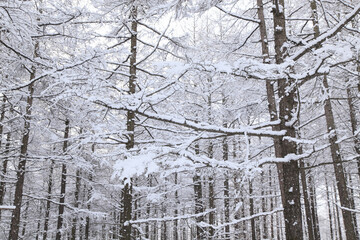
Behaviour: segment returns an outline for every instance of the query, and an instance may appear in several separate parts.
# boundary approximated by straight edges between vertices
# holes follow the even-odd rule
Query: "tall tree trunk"
[[[67,165],[68,164],[64,163],[62,165],[60,193],[60,198],[58,212],[57,228],[56,235],[56,240],[61,240],[62,233],[62,229],[64,217],[65,202],[65,198],[67,181]],[[66,119],[65,122],[64,138],[63,147],[63,153],[65,153],[66,154],[68,146],[68,141],[70,129],[70,123],[68,119]]]
[[[35,77],[35,69],[33,66],[30,76],[30,84],[28,87],[28,92],[25,115],[24,120],[23,132],[21,141],[20,156],[18,165],[17,170],[17,178],[14,197],[14,203],[15,209],[13,210],[9,235],[9,240],[16,240],[18,239],[20,224],[20,218],[22,201],[24,184],[26,168],[28,148],[30,136],[30,130],[31,122],[30,124],[33,103],[34,85],[32,81]],[[39,47],[37,42],[35,45],[35,54],[38,48]]]
[[[193,178],[194,190],[195,211],[195,214],[200,214],[204,212],[204,207],[202,185],[202,179],[199,170],[196,170]],[[196,238],[198,239],[202,239],[205,237],[205,233],[204,228],[200,226],[200,222],[204,222],[204,216],[199,216],[197,217],[196,218],[196,224],[197,222],[196,229]],[[197,143],[195,146],[195,153],[199,155],[199,146]]]
[[[173,239],[176,240],[177,240],[179,236],[178,231],[178,224],[179,220],[177,219],[173,221]],[[174,213],[174,217],[176,217],[178,216],[178,212],[179,200],[178,191],[176,190],[174,194],[175,196],[175,204]],[[178,173],[175,173],[174,176],[174,183],[176,188],[177,188],[178,180]]]
[[[5,147],[3,164],[2,165],[1,175],[0,188],[0,205],[2,205],[4,204],[4,200],[6,189],[6,183],[5,179],[7,172],[8,158],[7,154],[8,155],[10,147],[11,134],[10,131],[7,135]],[[0,212],[0,221],[1,219],[1,210]]]
[[[355,134],[358,129],[358,120],[356,116],[356,112],[359,112],[359,107],[357,107],[355,103],[356,99],[356,96],[351,90],[349,86],[347,89],[347,99],[349,107],[350,121],[351,125],[351,129],[354,136],[354,145],[355,151],[358,156],[356,159],[358,170],[359,180],[360,178],[360,136],[359,134],[355,136]],[[357,72],[360,72],[360,68],[359,71]]]
[[[37,222],[37,227],[35,240],[39,240],[39,237],[41,233],[41,229],[40,231],[41,227],[42,215],[43,214],[42,211],[43,208],[41,204],[41,201],[39,201],[39,218]]]
[[[47,238],[48,231],[49,225],[49,221],[51,206],[51,199],[53,183],[53,176],[54,166],[55,164],[53,160],[51,162],[49,174],[48,181],[47,199],[46,204],[45,214],[44,225],[43,236],[43,240],[46,240]]]
[[[250,216],[253,216],[255,214],[254,207],[253,191],[252,180],[249,180],[249,204]],[[251,238],[252,240],[256,240],[257,239],[256,234],[255,218],[251,218],[250,222],[251,226]]]
[[[78,208],[80,203],[79,198],[79,194],[81,190],[81,182],[80,173],[81,175],[80,169],[77,169],[76,172],[75,188],[74,197],[75,197],[74,202],[74,207],[76,212]],[[76,240],[77,221],[78,217],[76,216],[79,214],[75,214],[75,215],[73,218],[72,223],[71,236],[71,240]]]
[[[86,217],[85,233],[84,234],[85,240],[89,240],[90,232],[90,218],[89,213]],[[90,200],[92,196],[92,188],[91,186],[87,186],[87,208],[89,212],[91,208],[91,205]],[[89,180],[90,184],[92,184],[93,178],[93,176],[91,172],[89,174]],[[94,151],[94,144],[92,147],[93,153]]]
[[[25,211],[24,211],[25,213],[23,217],[23,224],[22,228],[21,239],[24,239],[26,231],[26,229],[28,221],[29,207],[30,201],[27,201],[26,204]]]
[[[310,171],[309,173],[308,181],[309,185],[309,189],[310,207],[312,217],[312,221],[314,225],[313,227],[314,233],[314,237],[316,240],[320,240],[321,238],[320,233],[319,220],[317,210],[316,191],[314,180],[314,179]]]
[[[128,92],[130,95],[135,94],[136,90],[137,72],[136,62],[137,60],[137,26],[138,28],[137,19],[137,7],[134,5],[131,8],[130,19],[131,23],[130,52],[131,50],[130,61],[130,65],[129,72],[130,74],[128,86]],[[122,191],[122,199],[123,207],[121,215],[120,223],[121,227],[121,239],[126,240],[131,240],[131,233],[132,228],[129,222],[132,217],[132,179],[125,179],[124,183],[124,187]],[[128,140],[126,146],[127,150],[133,149],[135,142],[134,138],[135,124],[135,113],[132,111],[127,111],[127,124]],[[133,0],[132,4],[134,4]]]
[[[291,240],[295,239],[299,240],[303,240],[301,201],[300,200],[301,196],[299,182],[299,169],[297,161],[292,160],[282,164],[282,183],[280,187],[284,186],[282,192],[283,198],[284,218],[286,239]],[[290,87],[292,83],[286,79],[280,79],[278,82],[278,93],[280,101],[279,108],[280,130],[286,130],[286,136],[293,138],[296,138],[294,123],[290,124],[294,117],[293,115],[296,111],[296,89]],[[280,64],[284,62],[285,55],[287,54],[286,41],[285,9],[284,0],[274,0],[273,10],[274,32],[275,43],[276,63]],[[297,146],[294,142],[281,138],[279,145],[281,145],[281,157],[285,157],[289,154],[297,154]]]
[[[266,24],[264,15],[263,0],[257,0],[257,14],[260,21],[259,26],[261,42],[263,61],[265,63],[270,63],[269,47],[268,43],[269,43],[268,39],[267,34]],[[270,121],[278,121],[278,112],[276,104],[276,100],[274,86],[275,82],[267,80],[266,83],[267,98],[268,104],[268,109],[270,117]],[[280,162],[277,165],[278,178],[281,192],[282,202],[284,202],[284,198],[283,173],[283,166]],[[274,138],[274,143],[275,157],[282,157],[281,151],[281,147],[282,149],[280,138]],[[280,125],[272,126],[272,130],[276,131],[280,131]]]
[[[337,186],[339,193],[340,203],[342,207],[350,209],[351,207],[351,203],[344,171],[344,168],[342,162],[342,158],[340,154],[340,147],[339,147],[335,124],[330,97],[329,96],[329,88],[326,75],[323,79],[323,86],[326,91],[327,97],[325,101],[324,109],[325,113],[327,130],[329,134],[330,150],[334,168]],[[351,212],[345,209],[342,209],[343,221],[344,223],[347,240],[356,240],[356,235]]]
[[[208,188],[209,188],[208,192],[209,196],[209,209],[214,210],[215,208],[215,185],[214,176],[215,172],[212,174],[211,172],[210,175],[208,178],[209,183]],[[214,229],[215,223],[215,211],[211,211],[209,214],[209,224],[210,226],[208,231],[209,237],[210,240],[212,240],[214,239],[215,231],[215,227]],[[212,142],[209,142],[209,146],[208,150],[209,158],[213,158],[213,146]]]
[[[351,208],[351,201],[348,190],[347,185],[346,179],[342,162],[342,158],[340,154],[340,148],[337,142],[338,138],[337,137],[336,129],[329,92],[329,88],[326,74],[322,81],[326,96],[324,107],[326,122],[327,130],[329,134],[329,139],[331,155],[332,158],[337,186],[339,192],[340,202],[341,206],[347,208]],[[347,240],[353,240],[357,239],[355,229],[351,212],[345,209],[342,209],[343,218]],[[320,36],[320,31],[317,20],[317,10],[316,1],[312,0],[310,5],[313,15],[314,21],[314,29],[315,37]]]
[[[314,234],[314,228],[315,226],[312,218],[310,202],[309,203],[310,198],[309,198],[307,182],[306,174],[304,168],[305,165],[303,160],[300,160],[300,167],[302,168],[300,172],[301,174],[301,178],[303,194],[305,209],[306,220],[308,232],[308,238],[309,240],[313,240],[315,239]]]
[[[230,205],[229,190],[230,192],[229,185],[229,177],[227,172],[225,172],[224,177],[225,178],[224,183],[224,219],[225,223],[229,223],[230,221]],[[223,159],[224,161],[228,161],[229,156],[229,152],[227,138],[224,138],[223,141],[222,145],[223,155]],[[225,232],[224,236],[224,240],[230,240],[230,226],[228,225],[226,225],[224,231]],[[225,124],[225,128],[226,126],[226,122]]]
[[[342,240],[342,229],[340,220],[340,216],[339,207],[337,206],[338,202],[336,188],[335,183],[333,186],[333,190],[334,202],[337,204],[333,204],[335,209],[336,215],[337,227],[336,225],[338,236],[340,237],[337,239]]]
[[[332,217],[333,219],[333,215],[331,211],[330,198],[329,188],[328,183],[326,177],[325,178],[326,194],[327,205],[328,209],[329,225],[331,240],[334,240],[333,224]]]

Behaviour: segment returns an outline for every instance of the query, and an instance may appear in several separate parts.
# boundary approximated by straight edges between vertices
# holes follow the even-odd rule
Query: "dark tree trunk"
[[[54,161],[51,161],[50,169],[49,173],[47,197],[47,199],[45,213],[44,227],[43,234],[43,240],[46,240],[47,238],[48,231],[49,225],[49,221],[51,205],[51,199],[53,183],[53,175],[54,165]]]
[[[4,204],[4,200],[6,189],[6,183],[5,179],[7,172],[8,158],[7,154],[9,153],[11,136],[11,132],[7,133],[7,137],[6,141],[4,154],[5,156],[3,161],[2,168],[0,186],[0,205],[2,205]],[[1,219],[1,210],[0,212],[0,221]]]
[[[173,229],[173,239],[176,240],[177,240],[179,236],[178,231],[178,224],[179,220],[175,219],[173,223],[174,224]],[[175,204],[174,213],[174,217],[177,217],[178,215],[178,211],[179,199],[178,192],[176,189],[175,194]],[[175,187],[177,187],[178,181],[178,175],[176,172],[174,175],[174,181]]]
[[[250,216],[253,216],[255,214],[254,207],[253,191],[252,180],[249,180],[249,202],[250,208]],[[256,233],[255,218],[251,218],[250,222],[251,226],[251,238],[252,240],[256,240],[257,238]]]
[[[120,222],[121,228],[121,239],[126,240],[131,240],[132,227],[129,222],[132,218],[132,190],[133,188],[132,183],[132,179],[125,179],[124,183],[124,187],[122,191],[122,197],[123,209],[122,209]],[[130,19],[131,23],[130,52],[131,50],[130,61],[130,65],[129,72],[130,74],[128,86],[129,87],[128,92],[130,95],[135,94],[136,90],[137,68],[136,66],[137,52],[137,7],[133,5],[131,8]],[[129,150],[133,148],[135,143],[134,137],[135,125],[135,113],[132,111],[127,111],[127,124],[128,139],[126,147]]]
[[[224,189],[224,219],[225,223],[229,223],[230,221],[230,205],[229,190],[230,192],[229,185],[229,177],[227,172],[225,172]],[[228,161],[229,155],[229,151],[228,147],[227,138],[224,138],[223,141],[222,145],[223,155],[223,159],[224,161]],[[226,225],[224,231],[225,232],[224,236],[224,240],[229,240],[230,238],[230,226],[228,225]],[[225,126],[226,128],[226,124],[224,124]]]
[[[66,188],[67,180],[67,167],[66,163],[63,163],[62,165],[60,193],[60,198],[58,212],[57,228],[56,235],[56,240],[61,240],[62,232],[61,232],[63,224],[64,217],[65,201]],[[68,141],[70,129],[70,123],[68,119],[66,119],[65,122],[64,138],[63,149],[63,153],[65,153],[66,154],[68,146]]]
[[[81,186],[80,169],[77,169],[76,172],[76,178],[75,187],[74,198],[75,196],[74,202],[74,204],[75,212],[77,208],[78,209],[80,203],[79,198],[79,194],[81,190]],[[71,240],[76,240],[77,225],[77,221],[78,217],[76,215],[78,214],[76,214],[73,219],[72,222],[71,236]]]
[[[305,165],[303,160],[300,160],[300,167],[302,168],[300,172],[301,174],[301,178],[303,195],[305,208],[306,221],[307,225],[308,233],[308,238],[309,240],[313,240],[315,239],[314,234],[314,229],[315,225],[314,225],[312,216],[311,211],[310,200],[308,192],[307,180],[305,170],[303,169]]]
[[[9,240],[16,240],[18,239],[20,224],[21,207],[22,203],[23,192],[25,176],[26,169],[27,155],[30,136],[30,128],[31,122],[30,124],[32,110],[34,89],[34,82],[30,82],[32,83],[28,86],[28,92],[26,109],[24,119],[24,124],[22,138],[21,142],[20,155],[19,161],[17,169],[17,178],[14,197],[14,202],[15,210],[13,210],[9,235]],[[35,68],[32,68],[32,71],[30,75],[30,81],[35,78]],[[35,48],[38,49],[38,44],[36,44]]]
[[[289,162],[282,164],[282,184],[280,184],[280,189],[283,185],[282,195],[284,212],[285,231],[286,239],[289,240],[303,240],[302,218],[301,203],[300,199],[301,197],[299,182],[299,169],[297,161],[292,160]],[[278,82],[278,93],[280,101],[279,108],[280,130],[286,130],[286,136],[293,138],[296,137],[294,125],[291,122],[294,117],[293,115],[296,111],[296,89],[290,87],[292,83],[286,79],[280,79]],[[272,11],[273,13],[276,63],[279,64],[283,63],[287,50],[285,43],[287,38],[286,34],[285,17],[285,9],[284,0],[274,0],[274,3]],[[281,145],[281,157],[285,157],[289,154],[297,154],[297,148],[296,143],[282,138],[280,141],[279,145]]]
[[[342,158],[340,154],[340,148],[337,142],[338,138],[337,137],[335,124],[333,112],[330,98],[328,97],[325,101],[324,109],[325,113],[327,130],[329,134],[329,138],[331,155],[334,165],[333,163],[335,174],[336,182],[339,193],[340,202],[341,206],[350,209],[351,207],[351,203],[344,171],[344,168],[342,162]],[[348,240],[356,240],[356,235],[351,212],[345,209],[342,209],[343,220],[345,228],[345,233]],[[325,94],[328,94],[329,88],[326,75],[323,79],[323,85],[326,92]]]
[[[210,175],[208,178],[209,183],[208,187],[209,201],[209,209],[214,210],[215,208],[215,185],[214,178],[213,174],[210,173]],[[210,226],[208,231],[209,237],[211,240],[214,238],[215,232],[214,225],[215,227],[215,211],[211,211],[209,214],[209,222]],[[209,142],[209,146],[208,150],[209,158],[213,158],[213,146],[212,142]]]

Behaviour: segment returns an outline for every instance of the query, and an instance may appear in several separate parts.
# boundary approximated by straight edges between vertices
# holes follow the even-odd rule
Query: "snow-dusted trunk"
[[[85,226],[84,239],[87,240],[89,240],[90,232],[90,218],[89,214],[86,216],[85,223],[86,221]],[[91,208],[91,204],[90,201],[92,197],[92,188],[91,186],[87,186],[87,191],[86,195],[87,199],[87,208],[90,213]],[[89,178],[88,179],[90,183],[91,184],[93,180],[93,175],[90,171],[89,176]],[[92,147],[92,152],[94,152],[94,143]]]
[[[57,229],[56,234],[56,240],[61,240],[62,234],[61,230],[62,230],[64,220],[65,200],[66,189],[67,181],[67,164],[63,162],[62,166],[61,177],[60,193],[60,197],[58,211]],[[65,121],[64,139],[63,146],[63,153],[66,154],[68,146],[68,141],[70,130],[70,122],[67,118]]]
[[[309,173],[308,176],[309,189],[308,190],[310,201],[310,208],[312,216],[312,220],[314,225],[313,228],[314,233],[314,237],[316,240],[320,240],[321,238],[320,234],[319,219],[317,209],[316,191],[314,179],[312,175],[312,174]]]
[[[208,190],[209,198],[208,196],[209,202],[209,209],[214,210],[215,208],[215,183],[214,176],[211,172],[208,178]],[[209,214],[209,222],[210,226],[208,230],[209,239],[214,239],[215,231],[215,227],[214,229],[215,223],[215,211],[211,211]],[[209,158],[213,158],[213,151],[214,153],[213,147],[213,143],[211,142],[209,142],[208,152],[209,156]]]
[[[179,195],[177,189],[174,194],[175,198],[175,204],[174,213],[174,217],[177,217],[179,213],[178,209],[179,201]],[[179,220],[177,219],[173,221],[173,239],[178,239],[179,234],[178,233],[178,225]],[[178,173],[175,173],[174,176],[174,183],[176,187],[178,183]]]
[[[350,209],[351,207],[351,201],[348,190],[347,186],[347,182],[345,177],[344,168],[342,162],[342,157],[341,157],[339,144],[336,142],[338,141],[335,124],[330,97],[328,96],[325,100],[324,110],[325,112],[326,124],[329,135],[330,150],[334,168],[337,187],[339,192],[340,203],[342,207]],[[346,234],[348,240],[355,240],[356,236],[353,222],[352,213],[346,209],[342,209],[343,220]],[[329,88],[326,75],[323,79],[323,85],[327,95],[329,94]]]
[[[260,34],[262,50],[263,60],[264,63],[270,63],[269,48],[267,34],[266,24],[264,14],[263,4],[263,0],[257,0],[257,14],[260,22],[259,25]],[[268,105],[268,109],[270,116],[270,121],[278,121],[278,112],[276,104],[276,100],[274,86],[275,82],[267,80],[266,83],[267,99]],[[277,164],[278,180],[279,178],[280,189],[282,192],[282,201],[284,196],[283,189],[283,177],[282,179],[283,169],[282,164]],[[280,138],[274,138],[274,148],[276,157],[281,157],[281,145]],[[276,125],[271,128],[275,131],[281,130],[279,125]]]
[[[77,169],[76,172],[75,188],[74,197],[74,207],[76,210],[79,206],[80,205],[79,196],[81,189],[81,175],[80,177],[81,172],[80,169]],[[72,222],[71,235],[71,240],[76,240],[77,224],[78,216],[75,215],[73,218]]]
[[[301,197],[299,182],[299,169],[297,161],[292,160],[282,164],[282,180],[280,186],[282,189],[283,200],[285,231],[286,239],[291,240],[295,239],[299,240],[303,240],[302,217],[300,197]],[[296,118],[293,115],[296,111],[297,104],[295,100],[296,98],[296,89],[290,88],[291,82],[286,79],[279,79],[278,82],[279,108],[280,130],[286,130],[286,137],[296,138],[293,118]],[[284,0],[274,0],[273,10],[274,33],[276,60],[276,64],[282,64],[287,53],[286,42],[285,7]],[[289,154],[297,154],[297,146],[294,142],[281,138],[279,145],[281,145],[279,156],[285,157]]]
[[[5,156],[3,160],[1,173],[0,190],[0,205],[2,205],[4,204],[4,200],[6,189],[6,183],[5,178],[7,173],[8,165],[7,167],[8,163],[9,159],[8,160],[8,155],[10,148],[11,133],[9,131],[7,134],[5,148],[4,154]],[[1,210],[0,212],[0,220],[1,218]]]
[[[48,181],[47,199],[46,203],[45,214],[44,225],[43,236],[43,240],[46,240],[47,238],[48,231],[49,227],[49,222],[51,203],[51,199],[53,183],[53,177],[54,165],[55,165],[54,161],[51,161],[49,174]]]
[[[136,64],[137,58],[137,30],[138,26],[137,19],[137,7],[132,5],[130,16],[131,25],[130,32],[130,51],[131,53],[130,58],[130,62],[129,71],[130,75],[128,85],[128,94],[130,95],[135,94],[136,90],[137,70]],[[133,187],[132,179],[125,179],[124,183],[124,187],[122,191],[122,204],[123,204],[120,221],[121,229],[121,239],[127,240],[131,240],[131,230],[132,228],[129,222],[132,218],[132,191]],[[127,133],[128,140],[126,144],[126,149],[131,150],[134,146],[135,142],[134,138],[135,124],[135,113],[132,111],[127,111],[127,121],[126,125],[128,134]]]
[[[254,200],[253,187],[252,180],[249,180],[249,198],[250,196],[249,202],[249,206],[250,216],[252,216],[255,214],[254,207]],[[256,240],[257,239],[256,232],[255,218],[253,217],[252,217],[250,221],[251,231],[251,238],[252,240]]]
[[[200,214],[204,212],[203,192],[202,189],[202,178],[199,171],[197,170],[196,170],[193,178],[194,190],[195,213],[196,214]],[[197,217],[196,218],[196,224],[197,222],[196,229],[196,237],[197,239],[201,239],[205,237],[205,233],[204,228],[199,225],[200,223],[204,221],[204,216],[199,216]],[[199,146],[197,143],[195,146],[195,153],[199,155]]]
[[[329,224],[330,234],[331,240],[334,240],[333,222],[332,217],[333,219],[333,215],[331,211],[331,201],[330,197],[329,188],[326,176],[325,178],[326,195],[327,205],[328,210]]]
[[[306,175],[305,170],[303,169],[305,165],[303,160],[300,160],[300,167],[302,168],[300,172],[301,174],[301,179],[303,195],[305,210],[305,215],[307,226],[308,234],[308,238],[309,240],[313,240],[315,239],[314,234],[314,227],[315,227],[311,212],[310,200],[308,192],[308,187]]]
[[[34,88],[34,82],[31,82],[28,87],[28,95],[26,99],[26,108],[25,112],[24,121],[23,132],[21,141],[20,156],[18,165],[17,170],[17,177],[15,189],[14,199],[14,203],[15,209],[13,210],[9,235],[9,240],[16,240],[18,239],[20,224],[20,220],[22,201],[24,184],[26,168],[28,148],[31,130],[30,129],[31,125],[30,121],[32,112]],[[30,76],[30,81],[35,78],[35,69],[33,66]],[[38,49],[38,44],[36,44],[34,48]],[[37,51],[35,49],[35,54]]]
[[[351,124],[351,129],[354,136],[354,145],[355,151],[358,156],[356,159],[358,170],[358,174],[360,179],[360,134],[356,135],[356,131],[359,130],[358,120],[355,112],[359,112],[359,108],[356,104],[356,96],[348,86],[347,91],[347,99],[349,107],[350,120]],[[358,67],[358,72],[360,72],[360,67]]]
[[[230,203],[229,194],[230,190],[229,185],[229,177],[227,172],[225,172],[224,186],[224,192],[223,190],[224,198],[224,221],[225,223],[229,223],[230,219]],[[227,138],[224,138],[222,143],[223,159],[224,161],[228,161],[229,156],[229,152]],[[223,239],[225,240],[229,240],[231,236],[230,235],[230,227],[231,226],[227,225],[224,230],[225,234]],[[226,128],[226,123],[224,125]]]

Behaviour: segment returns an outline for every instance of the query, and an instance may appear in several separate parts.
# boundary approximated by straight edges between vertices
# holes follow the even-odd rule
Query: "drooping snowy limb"
[[[239,15],[235,14],[232,13],[222,8],[217,5],[215,7],[220,10],[220,11],[229,15],[230,16],[243,20],[255,23],[260,24],[260,21],[257,19],[255,19]]]
[[[140,21],[137,21],[138,24],[147,28],[152,31],[158,35],[159,35],[165,38],[177,46],[183,48],[185,48],[185,46],[184,46],[179,42],[166,35],[164,34],[166,33],[162,33],[158,31],[154,28]]]
[[[311,51],[312,49],[316,48],[328,39],[335,36],[337,33],[343,29],[345,25],[349,23],[355,16],[359,14],[360,10],[360,4],[358,4],[354,9],[354,10],[345,16],[343,20],[342,20],[336,25],[331,29],[327,31],[321,35],[317,38],[311,41],[299,50],[286,59],[285,63],[284,64],[288,65],[288,64],[298,60],[307,53]]]
[[[259,128],[271,126],[278,124],[277,122],[270,122],[261,126],[240,126],[237,128],[228,128],[209,124],[204,122],[200,123],[177,116],[172,116],[153,113],[143,111],[135,107],[124,105],[115,105],[103,102],[102,100],[95,100],[94,103],[98,104],[113,110],[117,110],[132,111],[139,115],[155,120],[172,124],[189,128],[199,131],[209,132],[216,133],[220,133],[228,135],[244,135],[245,133],[249,136],[275,137],[280,137],[285,135],[285,131],[260,130],[256,130]]]
[[[215,226],[207,224],[204,223],[202,226],[207,227],[211,227],[217,230],[221,230],[226,226],[234,225],[239,223],[264,216],[270,215],[274,214],[278,212],[282,212],[283,210],[283,208],[277,208],[271,211],[258,213],[253,215],[249,216],[234,220],[233,221],[229,223],[221,224]]]
[[[31,62],[44,67],[49,67],[43,63],[40,62],[35,60],[31,57],[30,57],[16,49],[10,45],[6,43],[2,40],[0,40],[0,43],[13,52],[20,57],[25,59]]]
[[[51,76],[59,73],[66,70],[72,69],[79,66],[84,64],[97,57],[98,56],[93,56],[91,57],[86,59],[75,63],[70,65],[64,66],[64,67],[53,70],[47,71],[39,76],[34,78],[27,82],[23,84],[16,86],[3,89],[0,90],[0,91],[5,92],[17,90],[19,90],[23,88],[25,88],[46,77],[51,77]]]
[[[140,219],[136,220],[128,221],[128,223],[133,224],[138,224],[150,222],[162,222],[178,220],[185,219],[197,218],[198,217],[204,216],[212,212],[216,211],[216,209],[211,209],[204,212],[197,214],[189,214],[173,217],[156,218]]]
[[[14,210],[16,207],[15,206],[5,205],[0,205],[0,211],[5,210]]]

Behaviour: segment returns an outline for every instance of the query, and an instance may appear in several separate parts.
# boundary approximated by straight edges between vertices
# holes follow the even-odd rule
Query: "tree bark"
[[[137,18],[137,8],[134,4],[131,8],[130,19],[131,23],[130,52],[131,50],[130,61],[130,65],[129,72],[130,74],[128,86],[128,92],[130,95],[135,94],[136,90],[137,70],[136,64],[137,54],[137,25],[138,27]],[[122,191],[122,199],[123,207],[121,215],[120,223],[121,227],[121,239],[127,240],[131,240],[131,233],[132,228],[129,222],[132,217],[132,179],[124,179],[124,187]],[[127,123],[128,140],[126,144],[126,149],[129,150],[133,148],[135,143],[134,141],[135,121],[135,113],[132,111],[127,111]]]
[[[300,198],[301,196],[299,184],[299,169],[297,161],[292,160],[289,162],[282,164],[282,184],[280,184],[280,189],[283,184],[282,196],[283,194],[283,200],[285,231],[286,239],[291,240],[295,239],[299,240],[303,240],[302,221],[302,215]],[[286,130],[286,136],[293,138],[296,138],[294,123],[292,123],[293,115],[296,111],[296,89],[289,87],[293,84],[286,79],[280,79],[278,82],[278,93],[280,101],[279,108],[280,130]],[[275,50],[276,55],[275,58],[277,64],[282,64],[287,53],[286,42],[285,9],[284,0],[274,0],[274,4],[272,10],[273,14],[274,26]],[[297,148],[296,143],[282,138],[280,141],[279,145],[281,145],[281,152],[280,156],[284,157],[290,154],[297,154]]]
[[[202,179],[199,170],[196,170],[193,178],[194,190],[195,211],[195,214],[200,214],[204,212],[204,207],[202,185]],[[204,216],[199,216],[197,217],[196,218],[196,224],[197,222],[196,229],[196,238],[198,239],[202,239],[205,237],[205,233],[204,228],[199,225],[199,223],[204,222]],[[199,155],[199,146],[197,143],[195,146],[195,153]]]
[[[351,203],[344,171],[344,167],[343,167],[339,144],[337,142],[338,139],[337,136],[334,118],[332,108],[330,97],[328,96],[325,100],[324,108],[326,121],[327,130],[329,134],[329,139],[331,155],[333,163],[335,174],[336,182],[339,193],[339,197],[341,206],[346,208],[351,209]],[[343,219],[347,240],[356,240],[356,235],[351,212],[345,209],[342,209]],[[326,75],[323,79],[323,85],[327,95],[329,94],[329,88]]]
[[[46,240],[47,238],[48,231],[49,225],[49,221],[51,206],[51,199],[53,183],[53,178],[54,164],[55,164],[53,160],[52,159],[50,167],[48,183],[47,198],[45,213],[44,227],[43,234],[43,240]]]
[[[5,179],[7,172],[8,158],[7,154],[9,153],[11,136],[11,135],[10,131],[7,135],[5,147],[3,165],[2,163],[2,168],[0,186],[0,205],[3,205],[4,203],[5,194],[6,190],[6,184]],[[0,221],[1,219],[1,210],[0,212]]]
[[[225,177],[224,184],[224,221],[225,223],[229,223],[230,221],[230,200],[229,191],[230,193],[229,184],[229,177],[227,172],[225,172],[224,177]],[[227,138],[224,138],[223,141],[222,145],[223,155],[223,159],[224,161],[228,161],[229,155],[229,151],[228,147]],[[225,234],[224,235],[224,240],[230,240],[230,227],[231,226],[227,225],[224,230]],[[225,126],[226,128],[226,124],[224,124]]]
[[[17,169],[17,178],[14,197],[14,203],[15,209],[12,214],[10,230],[9,235],[9,240],[16,240],[18,239],[20,224],[21,207],[22,203],[23,192],[25,176],[27,159],[28,148],[30,137],[30,132],[31,122],[30,124],[33,102],[34,86],[34,82],[31,82],[35,77],[35,68],[32,68],[32,71],[30,75],[30,79],[31,84],[28,87],[28,92],[27,101],[24,119],[23,133],[22,136],[19,161]],[[35,49],[38,49],[38,44],[36,44]]]
[[[65,198],[67,181],[67,165],[68,164],[64,163],[62,165],[60,193],[60,198],[58,212],[57,228],[56,235],[56,240],[61,240],[62,233],[62,229],[64,217],[65,202]],[[66,154],[68,146],[68,141],[70,129],[70,123],[68,119],[66,119],[65,122],[64,138],[63,149],[63,153]]]
[[[300,160],[300,167],[302,168],[300,172],[301,174],[302,189],[303,193],[304,202],[306,219],[307,226],[308,232],[308,238],[309,240],[313,240],[315,239],[314,234],[314,223],[312,218],[310,202],[309,201],[310,198],[309,198],[306,174],[304,169],[303,169],[305,165],[303,160]]]
[[[80,203],[79,199],[79,195],[81,188],[81,184],[80,173],[81,175],[80,169],[77,169],[76,172],[75,188],[74,197],[74,206],[75,210],[79,207]],[[71,236],[71,240],[76,240],[77,224],[77,220],[78,218],[76,213],[75,216],[73,218],[72,223]]]

